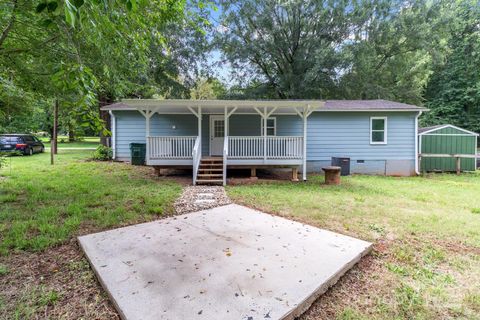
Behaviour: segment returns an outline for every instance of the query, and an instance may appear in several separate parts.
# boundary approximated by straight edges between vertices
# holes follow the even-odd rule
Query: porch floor
[[[332,285],[365,254],[370,250],[370,243],[270,215],[234,204],[156,221],[80,237],[79,242],[99,279],[124,319],[292,319],[305,311],[317,297],[323,293]]]

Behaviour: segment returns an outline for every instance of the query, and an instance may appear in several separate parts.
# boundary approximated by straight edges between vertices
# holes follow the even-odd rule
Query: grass
[[[321,184],[323,177],[314,175],[307,183],[269,183],[227,187],[228,194],[236,202],[373,242],[375,246],[368,267],[354,280],[356,291],[349,284],[348,279],[336,287],[305,315],[305,319],[329,318],[346,319],[413,319],[452,318],[479,319],[480,291],[480,173],[457,176],[450,174],[403,178],[368,176],[342,177],[342,186],[326,186]],[[364,284],[359,290],[359,282]]]
[[[58,147],[59,149],[64,148],[96,148],[100,143],[100,138],[98,137],[83,137],[81,141],[69,142],[67,136],[58,136]],[[51,144],[50,143],[50,138],[44,137],[40,138],[40,139],[44,144],[46,148],[50,148]]]
[[[64,242],[76,235],[83,232],[108,228],[152,219],[171,212],[173,200],[180,194],[181,186],[174,182],[163,181],[160,183],[147,175],[146,171],[132,166],[116,163],[87,161],[91,151],[63,150],[58,155],[56,164],[52,167],[49,163],[49,152],[28,157],[12,157],[10,166],[0,171],[0,207],[0,254],[6,255],[13,250],[39,251]]]
[[[324,228],[371,241],[375,244],[375,250],[315,304],[301,319],[480,319],[480,178],[480,174],[466,174],[459,176],[445,174],[411,178],[361,176],[343,177],[341,186],[325,186],[321,184],[323,177],[313,175],[307,183],[280,182],[228,187],[227,192],[234,201]],[[25,157],[10,157],[8,167],[0,170],[0,318],[26,319],[45,318],[113,318],[117,317],[73,239],[77,235],[158,218],[172,212],[172,205],[182,188],[177,182],[151,177],[149,169],[117,163],[88,161],[91,150],[60,150],[56,164],[50,167],[48,153]]]
[[[7,158],[8,167],[0,169],[0,319],[119,319],[106,294],[101,288],[75,240],[75,236],[125,225],[152,220],[173,213],[173,203],[183,189],[180,184],[172,180],[154,177],[150,168],[133,166],[119,163],[88,161],[93,151],[83,150],[64,150],[60,148],[55,165],[51,167],[49,153]]]

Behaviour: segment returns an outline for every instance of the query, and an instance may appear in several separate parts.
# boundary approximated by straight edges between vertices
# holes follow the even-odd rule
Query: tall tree
[[[448,4],[444,11],[450,16],[447,30],[445,55],[436,64],[425,92],[426,106],[432,110],[426,114],[423,124],[427,125],[448,123],[469,129],[476,132],[480,132],[480,12],[480,7],[477,0],[464,0]]]
[[[364,2],[364,13],[367,18],[364,23],[357,25],[352,31],[343,48],[344,58],[343,65],[340,70],[340,79],[336,97],[350,99],[376,99],[381,98],[416,104],[421,104],[423,91],[430,73],[432,57],[436,50],[441,39],[435,32],[437,28],[440,2],[428,3],[424,1],[381,1]]]
[[[224,85],[217,79],[213,78],[205,79],[207,78],[203,78],[198,80],[194,87],[190,91],[190,99],[197,100],[208,100],[221,99],[225,97],[226,93],[226,89]]]
[[[0,86],[10,90],[0,90],[0,104],[2,111],[11,114],[15,110],[26,110],[24,106],[14,98],[24,96],[33,96],[28,101],[48,101],[51,105],[58,96],[61,107],[69,110],[75,117],[93,124],[97,131],[102,129],[103,125],[98,118],[98,107],[97,100],[112,100],[141,90],[149,76],[150,50],[152,46],[161,46],[166,42],[164,32],[167,23],[183,19],[186,1],[166,0],[145,1],[141,0],[86,0],[82,1],[54,0],[33,2],[28,0],[12,0],[1,2],[0,29],[1,33],[0,52]]]
[[[227,59],[237,71],[239,77],[248,81],[264,83],[266,94],[271,90],[279,98],[313,98],[328,97],[335,85],[336,67],[340,64],[338,49],[349,35],[352,26],[365,18],[358,10],[355,1],[308,1],[296,0],[283,2],[272,0],[249,0],[243,1],[223,0],[218,2],[223,11],[220,30],[217,36],[217,43]]]
[[[418,104],[422,103],[423,90],[429,78],[432,61],[440,39],[435,26],[442,21],[438,16],[442,2],[391,0],[338,1],[269,1],[251,0],[245,1],[225,0],[219,2],[224,11],[218,30],[217,45],[234,68],[241,71],[236,77],[245,81],[235,86],[236,92],[254,96],[285,98],[314,98],[369,99],[382,98]]]

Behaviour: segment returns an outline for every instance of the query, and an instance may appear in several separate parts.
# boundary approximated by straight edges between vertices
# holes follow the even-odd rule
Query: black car
[[[26,134],[0,134],[0,152],[15,152],[15,151],[23,153],[25,155],[31,155],[35,153],[39,153],[44,152],[45,147],[43,143],[36,137],[32,135]]]

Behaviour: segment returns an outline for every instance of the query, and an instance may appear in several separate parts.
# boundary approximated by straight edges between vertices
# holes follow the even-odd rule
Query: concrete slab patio
[[[147,223],[79,237],[80,244],[98,277],[123,319],[229,319],[292,319],[302,313],[364,255],[371,249],[370,243],[250,209],[242,206],[233,204]]]

